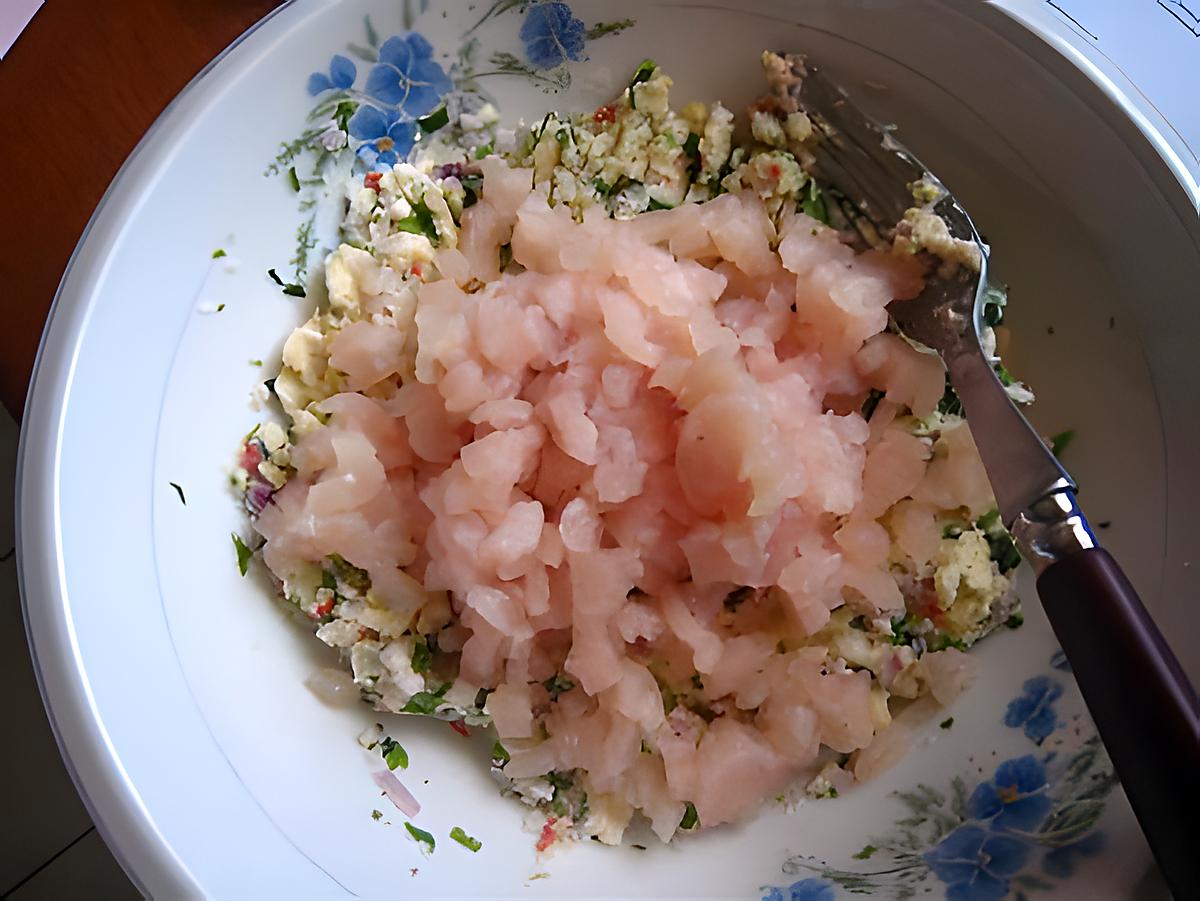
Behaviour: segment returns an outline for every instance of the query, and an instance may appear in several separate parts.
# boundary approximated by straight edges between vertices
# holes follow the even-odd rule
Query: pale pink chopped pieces
[[[780,238],[756,195],[738,192],[621,222],[590,214],[581,223],[531,190],[531,172],[484,159],[482,196],[463,215],[457,249],[437,252],[439,278],[419,285],[414,334],[376,320],[350,323],[332,341],[329,360],[347,388],[316,407],[330,419],[292,448],[295,474],[257,518],[267,564],[283,580],[334,553],[369,572],[374,602],[411,624],[440,613],[439,651],[460,653],[459,682],[488,689],[486,709],[512,756],[504,772],[514,778],[582,768],[590,791],[610,793],[648,816],[658,837],[669,840],[689,802],[705,827],[743,819],[812,768],[821,747],[856,754],[854,772],[861,778],[890,766],[914,726],[906,719],[877,735],[871,673],[829,658],[820,632],[844,603],[862,615],[883,616],[905,607],[892,567],[898,557],[924,568],[939,550],[941,514],[964,509],[978,517],[993,501],[967,426],[945,428],[935,440],[916,437],[902,415],[931,415],[945,384],[940,361],[885,332],[887,302],[921,290],[918,264],[879,253],[855,254],[833,230],[801,214],[784,215]],[[943,704],[963,688],[971,671],[958,651],[926,655],[920,676]],[[859,411],[871,388],[886,393],[869,425]],[[376,775],[398,807],[416,810],[406,791]],[[517,266],[500,273],[500,246],[509,242]]]

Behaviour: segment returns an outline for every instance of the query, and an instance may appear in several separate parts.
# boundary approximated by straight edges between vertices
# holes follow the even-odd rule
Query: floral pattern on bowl
[[[996,901],[1008,897],[1024,898],[1029,891],[1054,889],[1073,874],[1079,862],[1105,848],[1106,836],[1097,826],[1109,796],[1118,783],[1102,744],[1089,723],[1087,732],[1060,724],[1053,704],[1063,693],[1063,685],[1049,675],[1027,679],[1020,694],[1009,703],[1002,720],[1009,728],[1022,728],[1027,738],[1039,747],[1052,735],[1060,736],[1056,744],[1067,744],[1073,735],[1075,750],[1030,753],[1000,762],[989,777],[972,785],[961,775],[939,789],[922,783],[910,790],[895,793],[910,814],[850,857],[855,861],[875,861],[875,866],[839,868],[800,855],[789,858],[782,866],[784,874],[816,873],[786,886],[764,886],[762,901],[833,901],[839,888],[849,893],[904,899],[915,897],[937,881],[950,901]]]
[[[1030,892],[1060,890],[1082,861],[1104,850],[1107,838],[1098,825],[1117,780],[1101,742],[1092,729],[1067,728],[1056,706],[1065,694],[1060,674],[1071,672],[1061,650],[1048,661],[1049,672],[1027,679],[999,717],[1005,727],[1021,731],[1035,750],[1000,762],[985,779],[956,775],[939,788],[922,783],[894,794],[909,813],[837,866],[798,854],[786,858],[780,870],[794,882],[759,886],[761,901],[831,901],[851,894],[904,900],[938,889],[951,901],[994,901],[1011,897],[1024,901]],[[347,163],[365,175],[404,160],[422,138],[422,122],[457,93],[490,100],[486,79],[518,76],[548,93],[570,87],[572,64],[586,60],[588,43],[634,28],[633,18],[588,24],[560,0],[494,0],[461,36],[448,68],[436,61],[431,43],[414,26],[429,0],[405,1],[403,32],[381,40],[368,17],[364,22],[366,40],[332,56],[327,69],[310,74],[306,91],[317,100],[300,137],[283,145],[265,175],[287,174],[309,219],[300,227],[295,263],[298,281],[304,281],[308,256],[317,243],[312,237],[314,191],[326,166]],[[497,19],[510,20],[518,53],[499,50],[483,55],[477,30]],[[1073,750],[1042,750],[1052,736],[1057,746],[1074,744]],[[296,166],[307,159],[312,175],[299,175]]]

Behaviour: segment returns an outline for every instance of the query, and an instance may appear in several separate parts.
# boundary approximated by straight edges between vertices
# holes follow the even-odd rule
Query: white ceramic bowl
[[[953,708],[954,728],[938,730],[886,777],[838,800],[767,810],[754,822],[647,850],[575,847],[538,862],[515,803],[495,796],[482,748],[433,723],[400,724],[413,764],[404,778],[426,806],[419,822],[443,840],[427,859],[397,826],[371,820],[370,809],[383,806],[354,738],[371,713],[324,708],[301,682],[327,656],[271,604],[265,580],[238,578],[227,535],[241,523],[222,472],[238,439],[258,418],[246,401],[260,374],[247,360],[269,357],[304,311],[263,276],[290,256],[298,214],[285,180],[261,175],[280,141],[296,136],[312,103],[305,82],[352,42],[365,43],[364,14],[383,37],[403,30],[406,14],[449,62],[477,19],[481,60],[503,50],[522,62],[525,4],[295,0],[251,30],[182,92],[127,162],[96,213],[65,275],[41,349],[23,430],[20,475],[20,560],[25,612],[42,687],[64,755],[104,836],[140,887],[158,897],[485,896],[832,898],[859,873],[878,896],[928,888],[976,899],[1051,887],[1075,897],[1126,898],[1143,882],[1151,861],[1118,787],[1077,798],[1064,771],[1095,747],[1070,674],[1050,665],[1056,646],[1031,594],[1025,628],[991,637],[978,648],[984,675]],[[1200,238],[1194,177],[1166,162],[1113,85],[1097,83],[1052,46],[988,4],[758,0],[740,4],[571,0],[570,13],[584,24],[633,18],[632,28],[590,41],[566,66],[571,88],[549,95],[522,76],[486,76],[506,119],[539,117],[546,108],[589,109],[619,90],[637,62],[651,55],[675,77],[679,98],[721,98],[737,109],[759,90],[758,52],[765,47],[810,51],[868,108],[899,125],[903,137],[963,199],[995,249],[994,267],[1012,287],[1013,368],[1039,390],[1034,418],[1046,431],[1077,430],[1068,463],[1084,487],[1085,502],[1193,677],[1200,676],[1194,609],[1200,477],[1193,459],[1200,437],[1193,349],[1200,336]],[[1042,819],[1014,847],[994,844],[1006,825],[954,793],[989,792],[1005,759],[1046,774],[1043,792],[1074,825],[1056,844]],[[443,837],[454,824],[485,841],[475,856]],[[888,835],[907,855],[852,856]],[[906,846],[895,830],[906,815],[918,824]],[[186,488],[184,507],[168,482]],[[198,310],[225,301],[219,316]]]

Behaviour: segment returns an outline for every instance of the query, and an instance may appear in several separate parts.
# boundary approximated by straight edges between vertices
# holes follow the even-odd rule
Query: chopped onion
[[[360,693],[351,675],[343,670],[331,667],[315,670],[305,681],[306,687],[321,700],[332,706],[347,707],[358,704],[360,697]]]
[[[392,772],[387,770],[372,772],[372,778],[392,803],[407,817],[414,817],[420,812],[421,806],[408,790]]]

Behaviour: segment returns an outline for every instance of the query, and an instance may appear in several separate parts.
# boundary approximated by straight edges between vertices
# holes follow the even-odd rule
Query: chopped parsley
[[[575,687],[575,683],[569,678],[562,674],[556,674],[542,683],[544,687],[550,695],[551,700],[556,700],[559,695],[570,691]]]
[[[423,201],[417,201],[412,206],[412,212],[406,217],[396,222],[395,227],[401,231],[423,235],[429,239],[432,243],[437,244],[438,235],[432,214]]]
[[[282,280],[275,269],[273,268],[268,270],[268,275],[275,283],[281,287],[284,294],[289,296],[302,297],[306,297],[306,291],[301,285],[293,283],[287,283]]]
[[[592,186],[599,196],[606,199],[611,193],[613,188],[600,177],[596,177],[592,182]]]
[[[646,59],[638,66],[633,75],[628,87],[628,93],[631,109],[636,109],[636,100],[634,88],[639,84],[646,82],[652,77],[658,65],[651,59]]]
[[[450,838],[473,852],[478,852],[482,846],[482,842],[475,838],[468,835],[461,827],[455,826],[450,830]]]
[[[998,509],[994,508],[976,521],[976,527],[983,532],[989,546],[991,559],[996,562],[1002,575],[1019,566],[1022,558],[1011,535],[1001,521]]]
[[[401,745],[390,737],[385,736],[378,745],[382,757],[390,770],[394,770],[398,767],[402,769],[407,769],[409,762],[408,754]]]
[[[417,119],[416,121],[421,130],[426,133],[431,133],[440,129],[449,123],[449,116],[447,108],[443,105],[427,115]]]
[[[956,416],[961,416],[963,412],[962,403],[950,382],[949,376],[947,376],[943,395],[937,406],[937,412],[945,416],[953,415]]]
[[[299,192],[301,187],[298,175],[294,166],[291,166],[288,171],[288,181],[294,192]]]
[[[945,650],[949,648],[954,648],[961,651],[966,651],[969,647],[963,640],[954,638],[944,633],[938,635],[927,643],[927,652],[935,652]]]
[[[216,307],[216,312],[221,312],[226,308],[226,304],[223,302]]]
[[[862,406],[862,417],[869,422],[879,403],[885,396],[885,392],[873,388],[869,392]]]
[[[185,507],[187,503],[184,492],[181,486],[174,482],[169,482],[170,487],[174,489],[178,495],[181,502]]]
[[[249,564],[254,552],[248,547],[237,533],[230,533],[236,550],[238,567],[240,574],[244,577],[247,573]]]
[[[921,619],[911,614],[907,614],[902,617],[893,618],[891,622],[892,633],[891,644],[899,646],[909,644],[914,637],[912,631]]]
[[[939,727],[944,730],[948,730],[953,726],[954,722],[954,717],[952,716],[944,720],[939,724]]]
[[[875,845],[867,844],[858,852],[852,855],[853,859],[862,860],[868,860],[878,849]]]
[[[828,225],[830,220],[828,211],[823,197],[819,187],[814,180],[809,179],[807,189],[802,195],[799,204],[802,211],[810,217]]]
[[[679,829],[687,831],[693,830],[699,827],[700,823],[697,811],[693,803],[687,802],[684,813],[679,824]]]
[[[1016,629],[1021,627],[1025,622],[1023,614],[1018,611],[1009,616],[1005,622],[1006,626],[1011,629]]]
[[[422,638],[415,642],[411,661],[411,665],[414,672],[418,674],[423,674],[429,671],[432,661],[432,653],[425,638]]]
[[[485,158],[489,155],[494,152],[494,142],[488,142],[488,143],[476,148],[474,152],[474,158],[477,160],[481,160]]]
[[[404,706],[401,712],[428,715],[433,714],[443,702],[442,697],[448,686],[444,686],[437,692],[421,691],[414,694]]]
[[[1055,457],[1061,459],[1063,453],[1073,440],[1075,436],[1075,432],[1072,428],[1053,435],[1050,439],[1050,448]]]
[[[378,821],[382,819],[383,815],[381,811],[377,809],[373,809],[371,812],[371,816],[373,820]]]
[[[212,252],[211,257],[213,259],[217,259],[228,256],[225,250],[221,248],[217,248]]]
[[[501,761],[501,764],[507,764],[511,759],[511,755],[498,739],[494,744],[492,750],[492,759]]]
[[[406,821],[404,826],[412,838],[420,844],[426,845],[428,853],[432,853],[435,849],[436,843],[434,836],[430,833],[413,825]]]
[[[259,367],[263,367],[263,361],[260,359],[251,359],[248,363],[252,366]]]
[[[982,312],[982,318],[986,325],[993,327],[999,326],[1004,321],[1005,307],[1007,303],[1007,289],[988,284],[985,288]]]
[[[698,177],[701,168],[702,162],[699,146],[701,140],[699,135],[690,131],[682,146],[684,153],[688,156],[690,161],[688,169],[689,179],[693,181]]]

